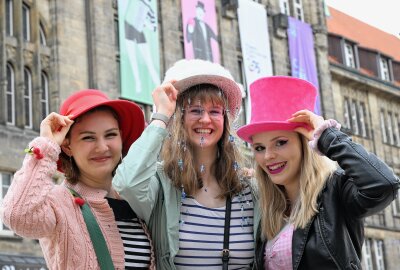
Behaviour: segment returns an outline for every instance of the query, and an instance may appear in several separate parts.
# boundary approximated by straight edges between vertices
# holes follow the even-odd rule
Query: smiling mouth
[[[111,158],[109,157],[95,157],[97,158],[92,158],[93,161],[98,162],[102,162],[107,160]]]
[[[199,129],[195,129],[195,131],[197,134],[206,135],[211,134],[212,132],[212,130],[210,129],[203,129],[197,128]]]
[[[280,163],[276,163],[272,165],[266,166],[268,170],[269,173],[272,174],[277,174],[283,171],[287,163],[288,162],[282,162]]]

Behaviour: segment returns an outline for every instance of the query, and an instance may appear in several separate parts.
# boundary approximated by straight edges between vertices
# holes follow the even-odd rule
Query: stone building
[[[335,116],[343,125],[344,130],[352,136],[354,141],[361,143],[392,167],[398,176],[400,173],[400,43],[400,39],[392,35],[388,34],[332,8],[327,20],[331,82],[331,92],[333,97],[328,106],[334,109]],[[363,261],[366,269],[397,269],[400,262],[400,198],[398,197],[391,205],[376,215],[366,218],[365,227],[366,241],[363,252]]]
[[[24,155],[23,150],[31,139],[37,136],[41,119],[51,111],[57,111],[61,101],[77,89],[92,88],[104,90],[113,98],[120,97],[118,23],[118,0],[63,1],[15,0],[1,0],[0,5],[0,143],[0,199],[4,196],[12,180],[12,175],[21,165]],[[273,75],[290,75],[291,71],[288,51],[287,14],[311,25],[315,44],[315,52],[323,114],[325,118],[337,118],[356,139],[391,165],[400,175],[400,152],[399,124],[400,105],[399,84],[400,80],[399,55],[366,46],[360,41],[342,33],[327,27],[324,1],[312,0],[263,0],[258,2],[267,8]],[[400,236],[400,204],[398,200],[381,213],[368,219],[366,224],[367,248],[364,252],[368,269],[396,269],[400,262],[399,240]],[[237,12],[237,0],[216,0],[216,7],[221,63],[228,68],[239,83],[246,85],[245,81]],[[161,75],[175,61],[184,57],[182,21],[180,12],[181,0],[157,0],[158,14]],[[6,265],[7,258],[23,259],[41,257],[41,252],[36,240],[24,239],[15,235],[0,222],[0,266]],[[352,46],[354,66],[347,66],[345,54],[348,42]],[[382,57],[387,60],[387,66],[375,66],[371,71],[372,57]],[[147,120],[152,106],[142,104]],[[330,18],[335,19],[336,14],[333,10]],[[244,122],[245,116],[241,115],[240,122]]]

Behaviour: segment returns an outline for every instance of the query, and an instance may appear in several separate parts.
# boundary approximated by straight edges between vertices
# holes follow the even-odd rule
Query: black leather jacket
[[[328,128],[321,136],[318,142],[318,147],[321,152],[332,160],[337,161],[341,169],[336,171],[328,180],[318,199],[318,206],[319,212],[304,229],[296,229],[293,234],[292,245],[292,257],[293,269],[362,269],[360,260],[362,247],[364,240],[364,229],[363,218],[378,212],[386,207],[396,198],[399,187],[399,180],[388,166],[374,155],[366,151],[362,146],[351,141],[349,136],[333,128]],[[256,257],[255,269],[263,269],[263,255],[266,242],[258,237],[256,244]]]

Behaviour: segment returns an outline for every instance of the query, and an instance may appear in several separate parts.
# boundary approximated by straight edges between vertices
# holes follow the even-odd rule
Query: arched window
[[[14,125],[15,125],[15,78],[13,66],[9,63],[7,63],[7,87],[6,91],[7,109],[7,124]]]
[[[32,128],[32,78],[31,73],[29,69],[25,67],[24,70],[24,106],[25,118],[24,116],[25,123],[25,127],[28,128]]]
[[[47,74],[44,72],[42,72],[41,75],[41,85],[42,89],[41,96],[41,108],[42,118],[40,119],[44,119],[49,113],[49,96],[48,79]]]
[[[47,45],[46,37],[43,25],[40,22],[40,27],[39,31],[40,37],[40,44],[44,46],[48,46]]]

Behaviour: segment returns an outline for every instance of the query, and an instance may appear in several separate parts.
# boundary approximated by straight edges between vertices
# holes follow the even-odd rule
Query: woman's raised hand
[[[177,89],[173,86],[174,80],[173,81],[167,82],[162,84],[155,89],[152,94],[153,100],[157,110],[157,112],[166,115],[167,117],[171,117],[175,111],[176,106],[176,102],[178,93]]]
[[[292,115],[292,118],[288,119],[288,122],[301,122],[306,124],[312,129],[309,129],[302,127],[297,128],[294,130],[306,136],[309,140],[313,140],[313,134],[314,130],[318,128],[319,126],[323,124],[324,120],[324,118],[308,110],[300,110]]]
[[[67,116],[64,116],[54,112],[52,112],[43,120],[42,121],[40,127],[40,136],[42,137],[46,137],[53,140],[54,141],[58,144],[61,145],[65,138],[65,137],[74,121],[70,119],[71,115]]]

